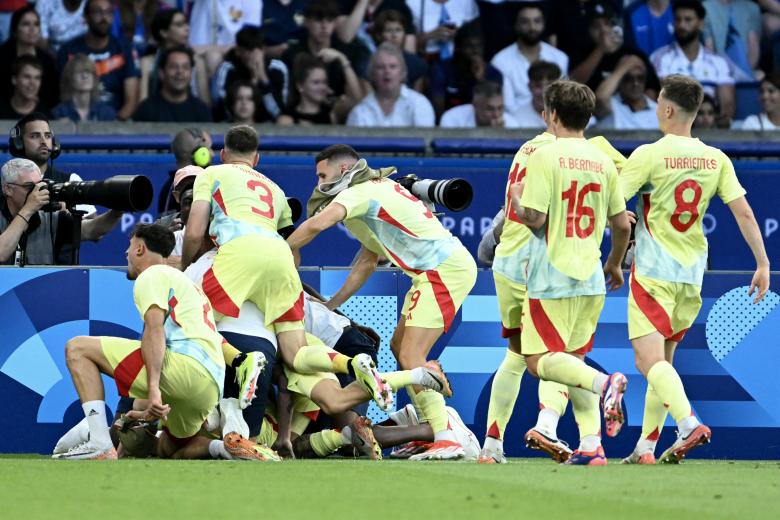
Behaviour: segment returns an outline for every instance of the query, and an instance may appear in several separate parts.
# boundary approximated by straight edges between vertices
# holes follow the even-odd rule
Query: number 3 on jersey
[[[252,206],[252,211],[257,214],[266,218],[273,219],[274,217],[273,194],[269,187],[261,181],[252,179],[252,180],[247,181],[247,188],[257,193],[259,200],[266,205],[266,209],[262,209],[257,207]],[[258,194],[258,188],[260,192]]]
[[[510,220],[519,223],[523,223],[512,207],[509,191],[509,186],[515,183],[520,182],[523,180],[526,174],[526,168],[520,169],[519,163],[515,163],[509,175],[506,194],[506,205],[505,203],[506,217]]]

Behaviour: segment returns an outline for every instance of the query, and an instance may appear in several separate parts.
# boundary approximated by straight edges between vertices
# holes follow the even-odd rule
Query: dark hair
[[[315,164],[327,159],[329,162],[333,159],[342,158],[348,158],[358,160],[359,156],[355,150],[351,146],[344,144],[335,144],[324,149],[315,156]]]
[[[303,7],[303,16],[305,19],[324,20],[332,20],[339,16],[341,13],[338,3],[333,0],[311,0]]]
[[[236,46],[245,49],[261,49],[264,47],[265,37],[265,30],[260,27],[250,25],[246,25],[237,32],[235,38]]]
[[[533,81],[550,80],[556,80],[561,78],[561,71],[558,65],[554,63],[545,61],[537,61],[530,65],[527,73],[529,80]]]
[[[184,14],[183,12],[177,9],[160,9],[155,14],[151,22],[150,30],[153,37],[157,44],[162,47],[163,41],[163,37],[161,33],[164,30],[168,31],[176,14]]]
[[[91,8],[92,4],[98,0],[86,0],[85,4],[84,5],[84,11],[83,9],[84,16],[86,16]],[[113,9],[114,5],[114,4],[112,0],[106,0],[111,6]]]
[[[155,253],[159,254],[165,258],[169,257],[175,246],[175,238],[173,233],[166,225],[154,224],[137,224],[130,233],[130,238],[135,237],[144,241],[146,248]]]
[[[30,66],[35,68],[42,72],[43,72],[43,65],[36,57],[28,55],[21,55],[16,58],[13,62],[11,68],[11,76],[16,76],[21,72],[22,68],[26,66]]]
[[[28,4],[14,11],[11,17],[10,24],[10,40],[15,39],[19,24],[24,16],[29,13],[34,13],[38,19],[40,24],[40,16],[36,11],[34,6]]]
[[[239,89],[246,87],[252,91],[252,97],[256,108],[259,106],[260,98],[258,91],[254,83],[249,80],[242,80],[233,81],[228,87],[225,98],[225,107],[228,113],[233,116],[233,106],[237,98]]]
[[[405,33],[408,22],[404,14],[396,10],[389,9],[379,12],[376,16],[371,31],[374,41],[378,44],[381,38],[381,34],[384,30],[386,24],[391,23],[399,23],[404,29]]]
[[[486,98],[492,97],[503,94],[502,86],[495,82],[489,81],[481,81],[474,86],[472,94],[473,98],[481,97]]]
[[[520,4],[517,8],[518,16],[520,11],[531,8],[540,10],[544,18],[546,19],[546,15],[545,6],[543,2],[539,1],[525,1]]]
[[[720,113],[720,107],[716,98],[706,93],[705,93],[699,108],[699,110],[704,103],[708,103],[712,105],[716,113]]]
[[[672,0],[672,11],[673,13],[680,9],[689,9],[694,11],[699,19],[703,20],[706,16],[706,10],[702,4],[701,0]]]
[[[239,154],[246,155],[256,152],[259,145],[259,138],[257,133],[253,127],[248,125],[243,124],[231,127],[224,135],[224,148],[229,151]]]
[[[661,82],[664,98],[672,102],[685,112],[691,115],[696,114],[703,99],[704,93],[703,89],[700,83],[691,77],[678,74],[674,74],[664,78]]]
[[[44,114],[40,112],[32,112],[19,119],[16,124],[15,127],[19,128],[21,136],[24,134],[26,125],[31,122],[42,121],[46,122],[50,126],[50,122],[48,117]]]
[[[297,106],[301,98],[297,85],[302,84],[308,77],[312,70],[321,69],[325,71],[327,78],[328,72],[327,65],[320,59],[309,54],[305,53],[299,53],[294,60],[292,75],[292,86],[289,97],[288,106],[293,109]]]
[[[477,23],[470,22],[463,25],[455,31],[454,44],[456,50],[460,48],[468,39],[479,39],[484,45],[484,34],[481,27],[482,26]]]
[[[179,53],[187,54],[191,67],[194,67],[194,54],[192,50],[188,47],[182,45],[178,45],[170,48],[163,49],[160,54],[158,62],[158,70],[163,69],[167,66],[168,59],[172,54]]]
[[[586,128],[595,108],[595,95],[591,89],[583,84],[567,80],[555,80],[545,91],[543,95],[545,108],[549,108],[550,113],[555,112],[565,128],[573,130],[582,130]]]
[[[777,89],[780,89],[780,70],[776,70],[768,74],[762,79],[760,83],[766,82],[772,85]]]
[[[137,19],[132,0],[128,1],[124,1],[120,0],[117,4],[122,32],[126,38],[132,41],[136,30],[136,23]],[[149,37],[151,25],[157,12],[161,9],[160,0],[146,0],[142,15],[142,22],[145,32],[146,38]]]

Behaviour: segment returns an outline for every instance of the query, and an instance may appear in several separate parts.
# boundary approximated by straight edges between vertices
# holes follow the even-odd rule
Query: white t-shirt
[[[699,53],[693,61],[690,61],[676,42],[660,48],[651,54],[650,59],[660,80],[672,74],[680,74],[693,77],[700,82],[707,93],[714,96],[718,86],[729,85],[734,85],[735,81],[733,71],[727,60],[707,49],[704,45],[700,45]]]
[[[528,70],[531,64],[520,51],[517,44],[513,43],[496,54],[491,61],[492,65],[498,69],[503,75],[503,88],[505,108],[508,112],[513,113],[522,105],[531,101],[531,96],[529,85]],[[541,47],[538,61],[554,62],[560,69],[563,76],[567,75],[569,59],[565,53],[544,42],[540,42]]]
[[[425,96],[403,85],[397,100],[390,115],[385,115],[376,98],[375,93],[371,93],[350,111],[346,124],[349,126],[366,127],[435,127],[435,116],[433,107]]]
[[[245,302],[240,309],[238,318],[223,316],[217,320],[217,330],[221,332],[230,332],[269,340],[276,350],[277,340],[275,334],[267,329],[264,324],[264,314],[251,302]],[[205,253],[183,272],[199,286],[202,282],[202,278],[212,265],[217,252],[215,249]]]
[[[473,104],[464,104],[452,108],[448,110],[441,116],[440,127],[445,128],[476,128],[475,112]],[[518,123],[511,114],[504,112],[504,128],[519,128]]]
[[[194,0],[190,18],[190,30],[189,41],[190,45],[235,45],[235,34],[245,25],[262,26],[262,0]]]
[[[740,128],[742,130],[751,130],[768,131],[780,129],[780,127],[773,124],[766,113],[762,113],[758,115],[750,115],[745,119]]]
[[[653,130],[658,129],[658,120],[655,112],[657,103],[648,97],[644,97],[647,105],[645,109],[635,112],[626,104],[622,100],[620,96],[616,94],[612,97],[611,102],[612,113],[599,122],[597,126],[600,128],[605,128],[622,130],[649,129]]]
[[[90,204],[80,204],[76,205],[76,209],[85,212],[85,217],[96,214],[97,210],[95,206]],[[71,173],[68,180],[72,182],[76,181],[80,181],[84,180],[76,173]]]
[[[185,231],[184,226],[182,229],[174,231],[175,244],[174,248],[171,253],[171,256],[182,256],[184,236]]]
[[[433,0],[405,0],[412,14],[412,21],[417,33],[429,32],[439,27],[442,15],[442,10],[446,9],[450,23],[454,24],[458,28],[479,16],[479,11],[475,0],[448,0],[443,3],[438,3]],[[440,42],[433,40],[429,40],[426,45],[425,53],[436,53],[440,51]],[[450,56],[453,52],[453,43],[451,40],[448,45]]]
[[[53,51],[56,52],[63,43],[86,33],[87,27],[83,14],[84,6],[86,0],[83,0],[77,10],[73,12],[69,12],[63,5],[63,0],[38,0],[34,6],[40,17],[40,22],[41,38],[48,40]]]
[[[327,347],[334,348],[339,339],[344,332],[344,328],[350,325],[349,319],[330,310],[323,304],[315,300],[309,295],[305,293],[304,302],[304,323],[306,332],[313,335],[323,341]]]
[[[547,127],[547,124],[542,117],[540,113],[537,113],[533,106],[532,101],[529,101],[521,105],[512,113],[520,128],[537,128],[541,129]]]

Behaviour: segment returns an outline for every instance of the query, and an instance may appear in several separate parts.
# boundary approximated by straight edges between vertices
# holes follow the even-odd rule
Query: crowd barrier
[[[58,437],[84,416],[64,360],[64,344],[70,337],[86,334],[140,338],[141,322],[133,303],[132,286],[121,269],[0,268],[0,326],[5,340],[0,344],[0,393],[6,402],[0,418],[0,453],[49,453]],[[713,443],[693,453],[698,458],[780,459],[780,400],[780,380],[776,372],[780,362],[780,296],[771,292],[760,305],[751,305],[745,292],[751,273],[709,273],[704,278],[702,311],[675,354],[675,364],[685,384],[696,414],[713,429]],[[467,298],[450,331],[435,346],[430,356],[440,358],[454,388],[454,398],[448,399],[479,438],[483,438],[492,375],[504,357],[506,341],[500,338],[500,324],[491,272],[481,270],[475,288]],[[646,383],[634,366],[626,325],[626,288],[609,294],[598,327],[590,363],[607,371],[622,371],[630,378],[626,401],[627,425],[616,439],[603,439],[608,456],[628,455],[640,431]],[[342,310],[357,321],[374,328],[381,335],[380,370],[396,369],[388,344],[409,282],[407,277],[392,269],[377,271]],[[522,436],[534,423],[538,408],[536,380],[526,374],[506,435],[505,447],[511,456],[529,456],[535,454],[523,447]],[[302,269],[302,278],[326,295],[333,294],[346,279],[346,269]],[[576,446],[578,436],[569,408],[559,427],[560,437]],[[661,447],[673,442],[675,428],[670,418],[660,438]],[[106,378],[106,401],[113,409],[118,398],[114,383]],[[376,421],[385,418],[373,405],[369,413]],[[409,402],[401,391],[397,405]]]

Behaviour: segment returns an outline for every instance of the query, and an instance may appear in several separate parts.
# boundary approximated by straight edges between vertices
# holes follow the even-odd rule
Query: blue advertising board
[[[0,394],[4,399],[4,413],[0,415],[0,452],[49,452],[60,435],[83,416],[64,360],[64,343],[71,337],[84,334],[140,337],[141,323],[132,301],[132,286],[121,269],[3,268],[0,272],[0,328],[5,339],[0,345]],[[780,296],[771,292],[763,303],[752,306],[746,294],[750,273],[708,273],[704,278],[702,310],[674,358],[696,414],[713,429],[713,443],[693,453],[695,457],[722,458],[780,459],[780,400],[780,380],[776,372],[780,362]],[[430,357],[440,358],[456,392],[449,401],[478,436],[483,438],[492,375],[503,358],[506,346],[500,335],[499,317],[491,272],[481,270],[475,288],[467,298],[450,331],[436,344]],[[626,400],[627,425],[617,438],[604,440],[607,455],[615,457],[628,454],[639,435],[646,384],[635,368],[626,325],[626,288],[608,295],[589,362],[607,371],[623,371],[630,379]],[[409,281],[395,269],[375,273],[357,295],[341,308],[352,318],[374,328],[383,337],[380,361],[382,371],[396,368],[388,345]],[[534,424],[538,407],[537,382],[526,373],[504,443],[510,456],[536,455],[522,446],[522,434]],[[326,295],[336,292],[348,274],[342,270],[303,270],[302,278]],[[559,428],[560,437],[575,445],[578,437],[570,411],[566,413]],[[106,400],[111,408],[117,403],[117,392],[112,382],[105,378]],[[661,436],[660,446],[668,446],[675,436],[671,418]],[[402,391],[397,404],[408,402]],[[376,409],[372,417],[381,419]]]

